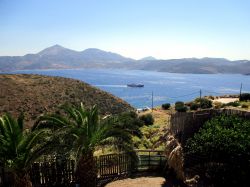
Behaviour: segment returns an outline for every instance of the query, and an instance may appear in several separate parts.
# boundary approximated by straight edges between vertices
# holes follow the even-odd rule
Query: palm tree
[[[121,149],[131,149],[132,142],[131,139],[131,134],[124,130],[114,123],[113,118],[100,119],[96,105],[86,111],[81,103],[80,108],[74,107],[63,107],[65,112],[66,116],[56,114],[41,116],[34,128],[39,128],[45,125],[54,129],[54,133],[60,133],[60,135],[64,134],[63,139],[71,139],[72,141],[71,148],[75,155],[76,161],[76,175],[77,179],[81,186],[96,186],[96,181],[97,173],[94,158],[94,151],[101,146],[110,145],[115,145]]]
[[[31,132],[30,130],[24,128],[23,120],[23,116],[20,116],[17,120],[5,113],[0,119],[0,162],[4,167],[5,171],[8,175],[12,186],[17,187],[28,187],[32,186],[32,184],[28,173],[31,166],[34,161],[39,158],[41,154],[49,150],[52,144],[49,137],[49,133],[47,129],[36,130]]]

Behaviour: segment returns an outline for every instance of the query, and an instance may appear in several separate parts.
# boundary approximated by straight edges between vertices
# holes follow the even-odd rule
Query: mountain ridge
[[[9,72],[18,70],[47,69],[56,69],[79,68],[117,68],[141,70],[155,71],[175,73],[225,73],[250,74],[250,60],[237,60],[231,61],[224,58],[212,58],[208,57],[200,58],[184,58],[178,59],[158,60],[151,56],[146,57],[139,60],[132,59],[113,52],[109,52],[95,48],[90,48],[80,51],[72,50],[56,44],[41,51],[35,54],[27,54],[23,56],[0,56],[0,72]]]

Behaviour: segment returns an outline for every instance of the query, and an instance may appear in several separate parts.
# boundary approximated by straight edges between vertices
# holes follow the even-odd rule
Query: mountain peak
[[[37,54],[42,55],[56,55],[67,52],[72,51],[73,53],[73,50],[68,49],[61,46],[57,44],[55,45],[54,45],[50,47],[46,48]]]
[[[50,47],[53,48],[51,47],[55,48],[64,48],[64,47],[58,44],[56,44],[52,46]]]
[[[149,61],[152,60],[158,60],[154,57],[152,56],[146,56],[148,57],[145,57],[139,60]]]
[[[104,60],[112,62],[119,62],[130,61],[134,59],[127,58],[120,55],[116,53],[106,51],[95,48],[88,48],[81,52],[82,57],[86,58],[84,59],[89,59],[95,57],[93,58],[97,61],[102,61]]]

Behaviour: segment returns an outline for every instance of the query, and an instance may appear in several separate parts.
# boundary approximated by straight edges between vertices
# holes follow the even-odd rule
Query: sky
[[[250,60],[250,0],[0,0],[0,56],[9,56],[24,55],[28,53],[36,53],[50,46],[57,44],[74,50],[81,51],[87,48],[98,48],[107,51],[118,53],[126,57],[138,59],[148,56],[153,56],[159,59],[186,58],[197,57],[197,58],[208,57],[226,58],[231,60],[246,59]]]

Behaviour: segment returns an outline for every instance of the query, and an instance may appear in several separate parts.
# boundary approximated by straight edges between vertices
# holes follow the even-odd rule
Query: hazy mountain
[[[116,64],[134,61],[134,59],[126,58],[118,54],[109,52],[103,51],[99,49],[87,49],[81,52],[68,49],[63,47],[59,45],[54,45],[54,46],[47,48],[36,54],[28,54],[24,56],[13,56],[15,57],[8,56],[4,56],[0,57],[0,71],[7,71],[29,69],[44,69],[79,68],[103,68],[113,66]]]
[[[165,72],[182,73],[229,73],[250,74],[250,60],[245,60],[231,61],[224,58],[210,58],[206,57],[201,59],[195,58],[172,59],[168,60],[158,60],[150,56],[144,58],[140,60],[136,60],[124,57],[118,54],[93,48],[87,49],[83,51],[76,51],[65,48],[59,45],[54,45],[54,46],[47,48],[36,54],[28,54],[24,56],[4,56],[0,57],[0,71],[8,71],[30,69],[51,69],[80,68],[115,68],[134,69]]]
[[[151,56],[146,56],[148,57],[145,57],[139,60],[149,61],[150,60],[157,60],[157,59]]]
[[[232,61],[226,59],[220,58],[206,58],[208,57],[200,59],[196,58],[194,58],[174,59],[166,60],[140,61],[135,64],[131,65],[130,69],[138,69],[154,71],[168,72],[175,73],[205,73],[211,74],[214,73],[231,73],[246,74],[250,73],[250,61],[246,60]]]

